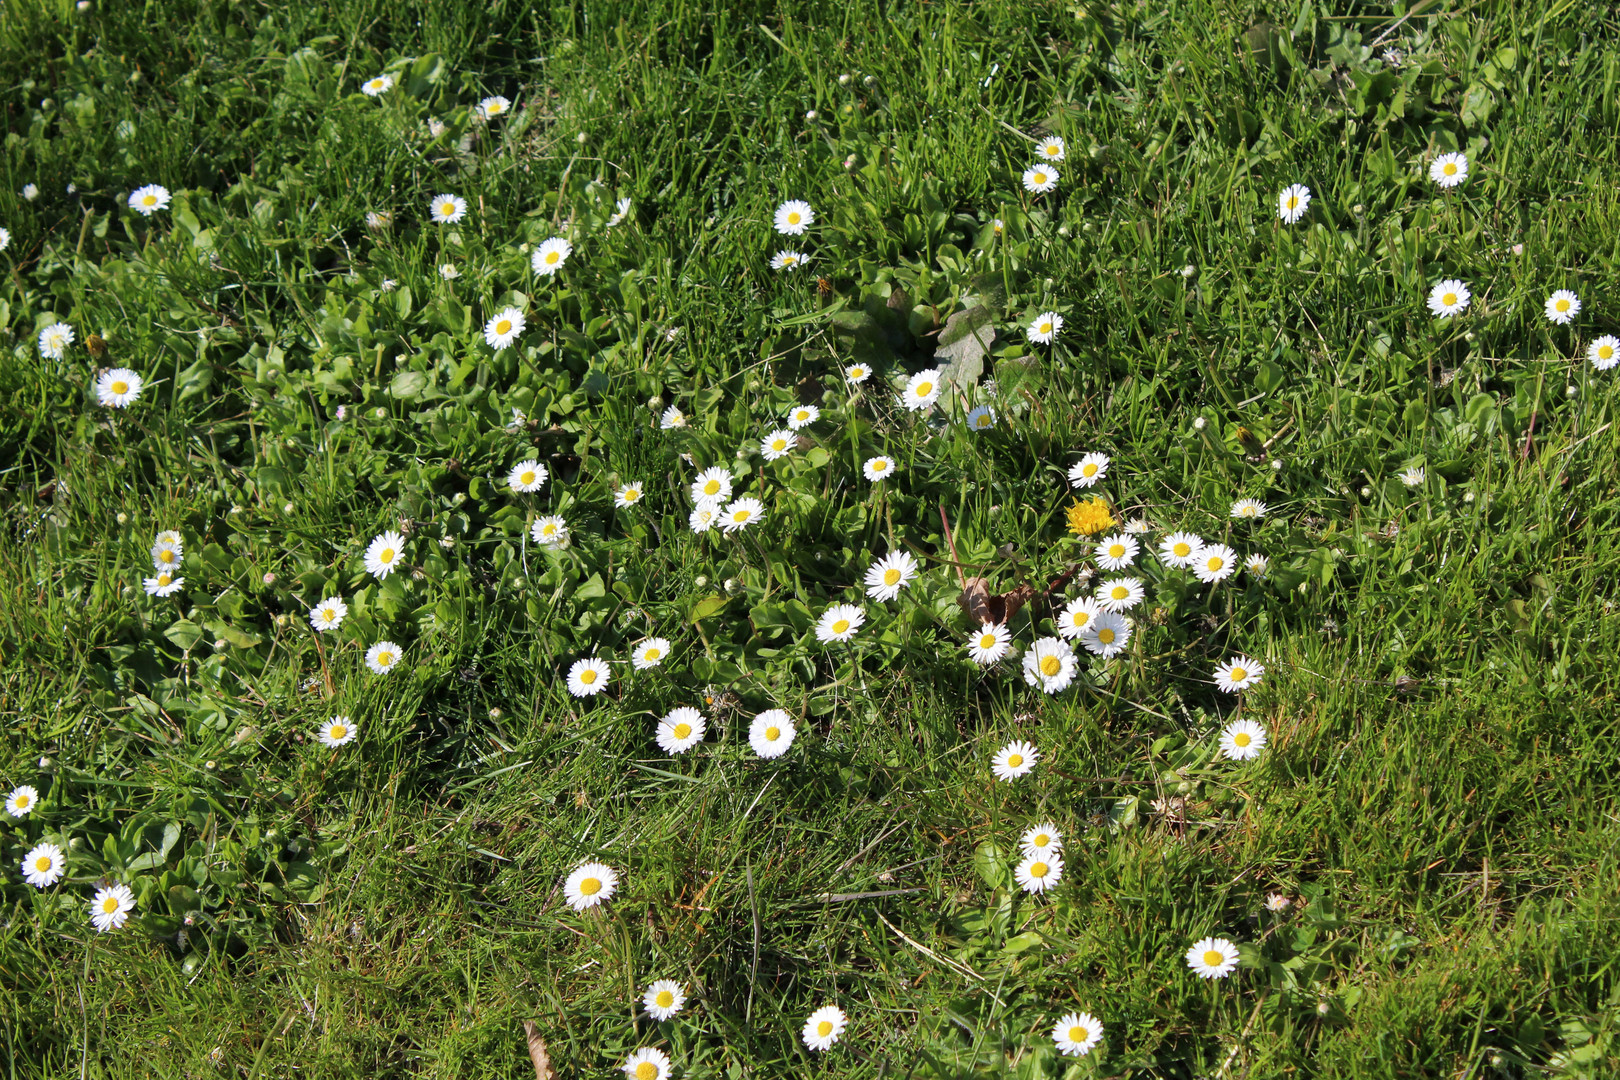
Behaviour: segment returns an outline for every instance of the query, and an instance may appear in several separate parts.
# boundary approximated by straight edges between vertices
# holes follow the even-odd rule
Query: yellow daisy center
[[[636,1067],[635,1074],[636,1080],[656,1080],[658,1072],[657,1066],[653,1062],[647,1061],[642,1061]]]
[[[749,519],[750,515],[750,511],[746,510],[739,510],[733,513],[733,521],[737,523],[746,523]]]
[[[453,215],[455,211],[455,204],[452,202],[445,202],[441,207],[441,215],[447,217]]]
[[[1098,471],[1098,466],[1093,463],[1087,463],[1082,470],[1082,474],[1087,477],[1091,477],[1096,475]]]
[[[933,389],[933,382],[926,381],[919,384],[917,388],[917,392],[918,396],[925,396],[931,393]]]
[[[1043,862],[1036,862],[1030,865],[1029,872],[1030,876],[1037,879],[1043,878],[1049,873],[1049,865]]]
[[[390,548],[385,548],[379,554],[379,561],[385,564],[390,563],[394,560],[396,553],[394,549]]]
[[[676,725],[673,729],[674,736],[678,739],[685,739],[689,737],[692,729],[690,725],[683,722]],[[660,1005],[667,1007],[669,1003],[669,995],[667,991],[660,994],[658,1000]]]
[[[656,660],[662,657],[662,652],[659,648],[653,647],[645,650],[644,654],[644,658],[648,660]]]
[[[1246,748],[1251,744],[1252,738],[1247,732],[1239,732],[1233,736],[1234,745],[1240,748]]]
[[[1297,207],[1298,201],[1298,196],[1289,196],[1287,204],[1287,208],[1291,210]]]
[[[902,577],[901,571],[896,568],[888,568],[883,575],[883,581],[885,585],[892,586],[898,584]]]
[[[592,877],[587,877],[580,882],[579,887],[579,892],[585,896],[593,896],[602,890],[602,883],[598,878]]]
[[[827,1037],[832,1033],[834,1025],[831,1021],[823,1020],[818,1025],[817,1032],[820,1037]]]
[[[51,868],[53,864],[50,856],[40,856],[36,861],[35,865],[38,872],[48,872]]]
[[[1180,558],[1185,558],[1191,554],[1191,549],[1190,545],[1184,542],[1178,542],[1171,547],[1174,555]]]
[[[114,896],[108,896],[102,902],[102,909],[104,913],[111,914],[116,913],[119,907],[119,900]]]
[[[534,483],[537,474],[532,470],[526,470],[520,475],[520,483],[527,485]]]
[[[597,673],[594,669],[586,669],[580,676],[580,682],[586,685],[591,685],[596,681]]]
[[[549,523],[543,527],[543,535],[550,536],[554,535],[557,530],[557,525]]]
[[[488,107],[487,111],[491,114],[497,114],[502,111],[504,107],[500,103],[491,103]]]
[[[1034,175],[1033,179],[1036,184],[1045,184],[1048,175],[1043,172],[1037,171]]]
[[[1075,612],[1071,616],[1071,624],[1077,629],[1082,629],[1089,623],[1090,615],[1087,611],[1080,610]]]
[[[1023,755],[1015,753],[1009,755],[1006,761],[1007,767],[1016,768],[1022,765],[1023,761]]]
[[[797,224],[801,221],[801,216],[798,212],[794,211],[787,214],[787,220],[789,224]]]
[[[786,441],[780,438],[773,440],[772,449],[780,451],[786,448]]]
[[[717,495],[721,489],[719,481],[712,479],[705,484],[703,489],[706,495]]]
[[[1457,294],[1453,292],[1447,292],[1442,297],[1442,304],[1446,306],[1451,306],[1457,304]]]
[[[850,624],[850,620],[846,619],[839,619],[833,623],[831,629],[834,634],[841,634],[846,632],[849,628]]]
[[[156,204],[158,200],[156,196],[152,194],[148,194],[143,197],[143,204],[147,206],[152,206]]]
[[[388,651],[384,651],[378,654],[377,659],[378,665],[384,667],[390,666],[394,660],[393,654]]]
[[[767,741],[772,742],[777,741],[781,735],[781,729],[772,725],[765,730],[765,737]]]
[[[888,466],[888,462],[883,459],[877,459],[872,464],[872,468],[874,472],[882,472],[886,470]]]
[[[1129,591],[1127,587],[1123,586],[1115,586],[1111,592],[1111,599],[1118,601],[1128,599],[1129,595]]]
[[[31,802],[31,797],[25,793],[15,796],[15,804],[19,809],[28,807]]]
[[[1055,656],[1046,656],[1041,659],[1039,666],[1042,674],[1049,678],[1058,675],[1062,667],[1061,660]]]
[[[560,254],[554,250],[546,254],[545,258],[546,264],[556,264],[560,258]]]
[[[332,725],[329,730],[329,737],[335,740],[342,740],[347,734],[347,728],[343,725]]]
[[[159,553],[159,559],[166,563],[174,561],[174,552],[170,549],[162,549]]]
[[[668,1008],[672,1006],[674,1001],[674,996],[669,990],[663,990],[658,993],[655,998],[655,1003],[661,1008]],[[685,733],[677,731],[681,737],[685,737]]]
[[[640,498],[641,493],[639,489],[635,488],[624,489],[623,496],[626,502],[633,502]]]
[[[1225,960],[1224,954],[1216,950],[1206,950],[1203,956],[1204,964],[1209,967],[1217,967],[1222,965]]]
[[[865,373],[865,368],[856,367],[851,369],[849,373],[850,377],[854,379],[858,379],[864,377]]]
[[[1124,556],[1126,552],[1124,545],[1117,543],[1109,546],[1108,553],[1111,558],[1120,558]]]
[[[110,387],[113,394],[118,395],[122,395],[128,392],[129,384],[123,380],[117,380],[112,383]]]
[[[173,578],[166,572],[160,572],[157,578],[158,585],[161,587],[165,587],[169,585]]]
[[[1086,1041],[1090,1038],[1090,1031],[1084,1026],[1077,1025],[1070,1028],[1068,1033],[1069,1041],[1077,1043],[1082,1043]]]
[[[1040,324],[1039,331],[1044,334],[1051,333],[1052,331],[1052,324],[1049,320]]]
[[[1212,556],[1207,563],[1207,567],[1211,572],[1221,570],[1224,566],[1224,559],[1219,556]]]
[[[1059,152],[1058,147],[1050,145],[1044,148],[1044,152],[1050,157],[1056,157]]]
[[[1604,345],[1599,347],[1597,351],[1600,359],[1607,360],[1613,356],[1615,351],[1613,347],[1608,345]]]
[[[1555,309],[1561,312],[1569,310],[1569,300],[1560,298],[1555,304]]]
[[[1239,667],[1233,667],[1230,672],[1230,679],[1234,682],[1241,682],[1247,678],[1247,674],[1246,669]]]
[[[976,422],[978,426],[983,427],[989,426],[991,422],[991,417],[987,414],[986,414],[979,417]]]
[[[496,325],[496,331],[497,335],[503,335],[511,331],[512,323],[510,320],[502,319]]]
[[[1455,175],[1458,170],[1457,165],[1453,162],[1447,162],[1443,167],[1443,172],[1447,175]]]
[[[1105,645],[1114,643],[1116,637],[1116,632],[1111,628],[1106,627],[1098,632],[1098,640]]]
[[[324,608],[321,613],[321,619],[325,622],[330,622],[336,620],[336,614],[334,609],[330,608]]]
[[[993,634],[987,633],[982,635],[979,641],[979,645],[980,649],[987,650],[993,648],[997,641],[997,637]]]

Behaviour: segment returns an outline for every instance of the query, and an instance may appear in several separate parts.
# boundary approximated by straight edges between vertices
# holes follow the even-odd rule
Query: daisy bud
[[[204,762],[204,767],[206,771],[215,771],[217,768],[217,763],[214,759],[210,759]]]
[[[374,410],[374,417],[377,419],[384,419],[387,417],[387,413],[386,409],[382,407],[379,407]]]
[[[38,761],[38,768],[42,770],[48,770],[52,768],[53,764],[52,759],[47,756],[42,756]]]
[[[498,707],[492,707],[489,711],[488,715],[491,720],[498,720],[502,718],[504,712]]]
[[[838,84],[847,86],[851,82],[851,77],[847,72],[838,76]]]
[[[700,589],[707,587],[709,583],[709,580],[706,575],[698,575],[694,581],[694,586]]]
[[[1578,392],[1576,386],[1572,385],[1566,385],[1566,397],[1572,398],[1576,396]]]
[[[1197,267],[1193,265],[1189,264],[1183,267],[1181,272],[1183,277],[1189,279],[1193,278],[1197,273]]]
[[[262,583],[266,586],[270,586],[274,584],[277,579],[275,574],[271,572],[267,572],[262,575]]]
[[[1352,206],[1352,213],[1357,216],[1363,215],[1365,211],[1364,205],[1358,203]]]
[[[122,526],[128,523],[128,515],[122,511],[117,514],[117,523]]]
[[[847,171],[853,169],[856,163],[856,155],[852,154],[847,156],[844,162],[844,167]]]
[[[295,511],[295,505],[289,502],[283,505],[283,513],[287,515],[292,515]]]
[[[1370,497],[1372,493],[1370,486],[1363,486],[1360,491],[1360,495],[1364,498]]]
[[[818,119],[818,112],[815,110],[810,110],[805,113],[805,119],[812,122]]]
[[[465,492],[457,492],[452,498],[452,505],[459,506],[465,503],[467,497]]]
[[[229,643],[225,639],[222,638],[214,640],[213,647],[216,651],[224,651],[229,647]]]
[[[455,541],[453,537],[445,536],[440,538],[439,543],[442,549],[449,550],[454,547]]]
[[[85,12],[90,10],[91,6],[91,0],[78,0],[76,7],[79,12]]]
[[[868,75],[863,81],[867,87],[872,87],[876,85],[877,81],[875,77]]]
[[[1522,255],[1525,246],[1521,243],[1517,243],[1512,246],[1512,253],[1515,255]]]
[[[584,145],[588,140],[588,135],[584,132],[580,132],[576,137],[576,142],[581,145]]]
[[[238,505],[233,505],[229,512],[232,515],[239,515],[243,512],[243,508]]]
[[[276,615],[274,620],[275,624],[278,628],[285,628],[289,623],[289,618],[285,613]]]
[[[1201,416],[1195,418],[1193,422],[1194,429],[1200,431],[1204,429],[1207,423],[1207,419]]]
[[[660,396],[656,395],[648,399],[647,406],[650,410],[657,411],[663,409],[664,401]]]
[[[736,595],[740,590],[739,583],[733,578],[727,578],[723,584],[723,591],[729,595]]]
[[[1331,1012],[1331,1003],[1325,1000],[1318,1003],[1316,1010],[1319,1016],[1327,1017]]]
[[[1069,226],[1066,224],[1059,227],[1058,235],[1063,238],[1070,238],[1072,235],[1072,231]]]

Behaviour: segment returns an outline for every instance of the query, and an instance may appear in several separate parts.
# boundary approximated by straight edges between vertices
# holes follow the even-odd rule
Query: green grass
[[[0,1056],[14,1076],[532,1076],[521,1024],[535,1022],[561,1075],[608,1077],[637,1046],[662,1046],[681,1077],[1607,1077],[1620,1070],[1617,672],[1620,396],[1585,347],[1620,324],[1620,21],[1588,5],[1174,5],[533,3],[30,3],[0,11],[3,110],[0,392],[0,787],[38,786],[41,809],[0,823]],[[1129,651],[1053,697],[965,660],[961,574],[1036,593],[1010,624],[1026,648],[1093,563],[1064,526],[1068,465],[1089,449],[1114,456],[1103,491],[1122,513],[1268,554],[1271,571],[1206,588],[1143,557],[1148,592]],[[904,413],[886,387],[927,365],[951,315],[975,307],[997,336],[946,414]],[[740,539],[688,531],[690,477],[716,463],[769,509]],[[1215,664],[1241,651],[1268,668],[1240,706],[1272,739],[1251,765],[1215,760],[1216,737],[1239,706],[1210,683]],[[1044,899],[1019,892],[1008,859],[1025,827],[1051,817],[1068,839],[1063,883]],[[96,405],[90,332],[149,385],[127,412]],[[905,548],[926,570],[895,603],[864,601],[859,581],[873,557]],[[580,915],[562,903],[561,880],[588,858],[624,875],[612,903]],[[144,595],[153,534],[184,534],[186,589],[168,600]],[[704,708],[710,736],[671,759],[652,742],[655,719],[682,703]],[[101,879],[128,882],[140,904],[124,930],[96,934],[85,904]],[[1106,1044],[1086,1059],[1058,1059],[1048,1032],[1071,1009],[1102,1018]],[[1041,134],[1068,140],[1058,193],[1032,199],[1018,179]],[[748,719],[769,706],[795,715],[799,739],[774,763],[748,749]],[[1201,983],[1181,955],[1207,933],[1245,946],[1233,978]],[[822,412],[789,460],[762,462],[757,442],[797,402]],[[864,602],[869,621],[849,647],[817,644],[809,623],[835,601]],[[374,534],[405,526],[413,572],[374,580],[360,558]],[[65,882],[36,891],[14,869],[43,837],[70,846]],[[797,1037],[805,1015],[831,1000],[851,1016],[843,1043],[812,1057]],[[576,702],[562,675],[592,651],[618,661],[608,694]],[[1015,785],[991,780],[989,756],[1012,737],[1036,742],[1044,760]],[[1464,318],[1437,322],[1423,305],[1432,282],[1455,275],[1476,297]],[[785,198],[808,199],[821,219],[801,244],[772,234],[770,212]],[[655,978],[683,980],[693,1000],[668,1024],[637,1013]],[[507,303],[528,315],[521,346],[493,353],[480,328]],[[1465,149],[1470,181],[1444,196],[1426,178],[1432,155]],[[536,279],[527,252],[559,232],[576,247],[556,279]],[[526,539],[536,514],[564,514],[575,542],[556,553]],[[1573,327],[1551,327],[1540,308],[1552,288],[1576,289],[1585,307]],[[631,673],[629,645],[654,632],[675,643],[663,668]],[[512,496],[505,472],[533,455],[553,473],[542,492]],[[1298,226],[1276,221],[1276,192],[1301,181],[1316,197]],[[381,637],[405,646],[406,669],[376,678],[361,657]],[[354,716],[361,737],[333,753],[312,735],[335,712]],[[80,339],[60,362],[39,355],[37,331],[60,318]],[[335,594],[351,614],[317,644],[306,608]],[[123,200],[146,182],[175,192],[170,210],[142,219]],[[1031,347],[1022,328],[1045,309],[1067,320],[1055,348]],[[467,220],[441,228],[424,211],[440,191],[468,199]],[[963,405],[994,400],[999,426],[976,436],[959,424]],[[796,245],[812,256],[805,272],[771,272],[770,255]],[[901,471],[875,488],[859,465],[883,451]],[[1269,503],[1260,524],[1227,519],[1240,495]],[[839,371],[856,358],[879,373],[854,395]],[[490,93],[517,109],[486,125],[471,110]],[[645,481],[641,507],[613,509],[616,484]],[[357,88],[384,69],[401,84],[375,101]],[[690,426],[662,432],[658,412],[673,402]]]

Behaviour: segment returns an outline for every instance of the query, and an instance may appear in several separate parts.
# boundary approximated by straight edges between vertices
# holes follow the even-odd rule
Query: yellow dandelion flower
[[[1069,532],[1079,536],[1095,535],[1114,527],[1115,520],[1107,501],[1101,497],[1093,497],[1085,500],[1078,500],[1069,507],[1066,512]]]

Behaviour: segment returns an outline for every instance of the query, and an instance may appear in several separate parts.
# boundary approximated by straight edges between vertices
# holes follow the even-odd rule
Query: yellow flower
[[[1084,500],[1078,500],[1067,509],[1068,530],[1075,535],[1095,535],[1113,527],[1115,520],[1107,501],[1101,497],[1094,497]]]

